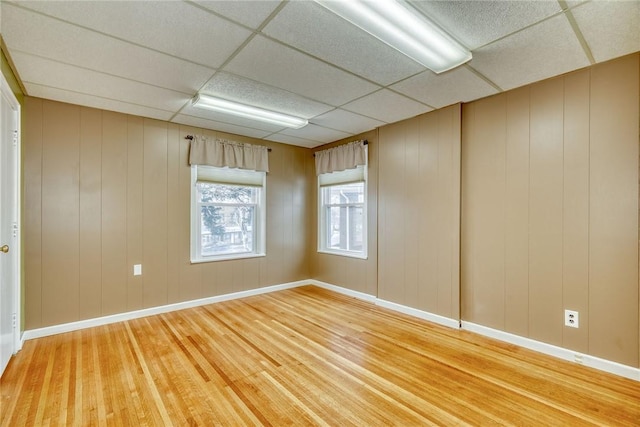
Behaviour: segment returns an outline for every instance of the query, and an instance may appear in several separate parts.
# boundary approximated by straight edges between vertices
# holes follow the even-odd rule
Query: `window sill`
[[[323,254],[339,256],[367,260],[368,256],[365,254],[359,254],[343,251],[336,251],[322,250],[318,249],[317,252]]]
[[[191,264],[207,263],[212,262],[225,261],[234,260],[249,259],[254,258],[265,257],[266,255],[265,253],[255,254],[252,253],[250,254],[225,255],[223,256],[211,257],[196,259],[191,259]]]

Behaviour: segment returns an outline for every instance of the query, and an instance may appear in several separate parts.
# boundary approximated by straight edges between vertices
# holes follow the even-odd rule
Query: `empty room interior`
[[[640,425],[640,184],[640,1],[569,0],[477,1],[376,0],[142,1],[0,1],[1,68],[0,151],[0,426],[133,425],[137,426],[284,425],[365,426],[636,426]]]

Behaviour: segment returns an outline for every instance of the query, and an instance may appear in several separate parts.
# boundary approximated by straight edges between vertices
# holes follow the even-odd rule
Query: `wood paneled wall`
[[[364,260],[317,253],[317,197],[313,158],[309,149],[259,141],[273,147],[268,178],[267,258],[190,265],[189,258],[189,181],[187,133],[217,133],[147,119],[25,97],[23,144],[25,302],[26,330],[39,327],[309,278],[320,280],[425,311],[494,328],[629,365],[640,366],[640,335],[638,269],[638,139],[640,99],[640,54],[636,54],[461,106],[455,105],[320,148],[362,138],[369,140],[369,258]],[[580,311],[580,329],[563,327],[563,309]],[[143,263],[143,277],[132,276],[132,264]]]
[[[639,54],[636,54],[465,105],[463,109],[462,172],[462,318],[471,322],[633,366],[639,365],[638,240]],[[564,309],[578,310],[580,329],[564,327]]]
[[[454,319],[459,319],[459,225],[460,203],[460,120],[461,106],[457,104],[379,129],[379,220],[378,225],[379,257],[378,298]]]
[[[307,190],[307,149],[222,134],[218,136],[263,144],[272,147],[267,185],[267,256],[262,258],[195,264],[190,264],[190,168],[187,163],[188,145],[187,134],[219,135],[214,132],[105,111],[27,97],[24,112],[25,130],[23,135],[24,205],[25,328],[30,329],[305,279],[309,278],[307,236],[311,223]],[[133,264],[142,264],[142,276],[132,276]]]
[[[367,195],[368,201],[367,221],[368,235],[367,239],[368,251],[367,260],[340,256],[317,252],[317,216],[318,211],[317,180],[315,173],[315,161],[311,155],[308,159],[309,165],[308,169],[309,191],[311,195],[314,217],[314,223],[309,235],[310,247],[310,266],[312,278],[324,282],[337,285],[373,296],[377,296],[378,282],[378,248],[377,233],[378,219],[377,215],[378,175],[378,130],[369,132],[332,143],[318,148],[318,150],[331,148],[346,143],[362,139],[368,141],[368,182]]]

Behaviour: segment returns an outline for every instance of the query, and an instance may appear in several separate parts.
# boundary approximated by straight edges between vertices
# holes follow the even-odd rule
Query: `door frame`
[[[15,196],[13,201],[15,208],[16,222],[16,226],[15,230],[16,234],[15,242],[12,244],[15,255],[13,281],[13,313],[15,313],[15,325],[13,330],[14,354],[21,350],[22,346],[22,312],[21,308],[22,260],[21,205],[21,178],[22,174],[21,170],[21,106],[3,74],[0,69],[0,95],[6,97],[10,104],[16,115],[17,128],[14,141],[15,147],[15,166],[14,170],[15,176]],[[12,143],[10,142],[0,141],[0,143]]]

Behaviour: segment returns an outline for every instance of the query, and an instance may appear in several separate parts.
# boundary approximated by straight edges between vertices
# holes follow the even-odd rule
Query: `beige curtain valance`
[[[320,175],[326,173],[336,172],[355,168],[358,166],[367,164],[367,151],[365,141],[359,140],[333,148],[316,152],[315,155],[316,175]]]
[[[201,136],[194,136],[191,142],[189,160],[190,165],[206,165],[210,166],[235,168],[268,172],[268,148],[264,146],[235,142],[217,138],[211,139]]]

